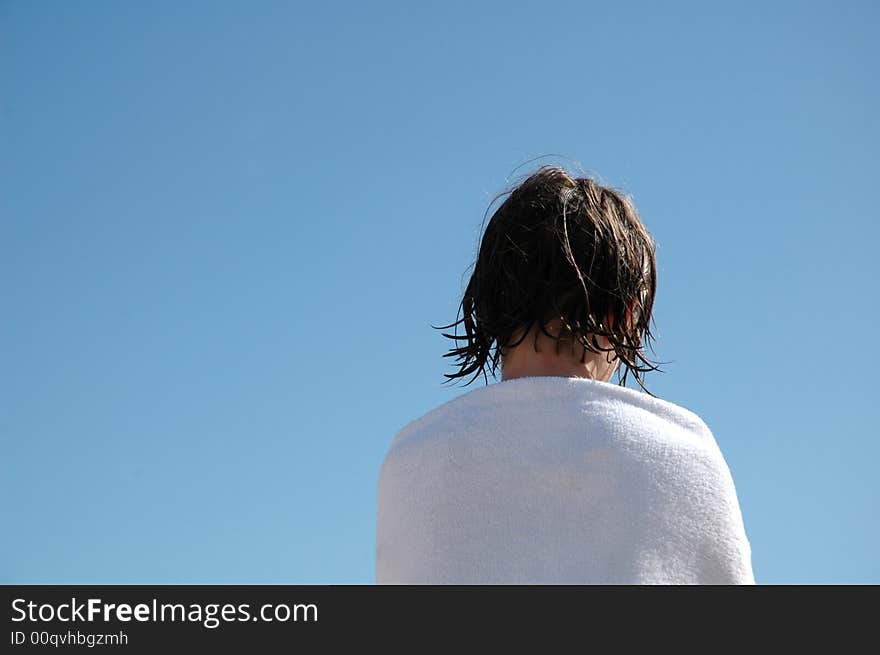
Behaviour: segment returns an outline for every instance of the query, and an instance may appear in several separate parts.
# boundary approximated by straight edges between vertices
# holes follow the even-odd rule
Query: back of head
[[[464,324],[465,336],[443,334],[450,339],[466,342],[443,356],[457,358],[459,370],[454,374],[444,374],[448,381],[474,374],[473,380],[489,368],[493,376],[506,349],[517,346],[534,327],[536,340],[539,331],[559,341],[579,342],[585,352],[605,352],[610,360],[620,359],[620,384],[625,384],[629,372],[644,389],[643,374],[658,368],[643,355],[651,336],[650,325],[656,286],[655,242],[642,223],[631,201],[618,191],[600,185],[591,179],[574,177],[559,167],[542,166],[509,193],[487,224],[474,268],[460,305],[461,319],[440,329]],[[560,326],[555,335],[547,329],[550,322]]]

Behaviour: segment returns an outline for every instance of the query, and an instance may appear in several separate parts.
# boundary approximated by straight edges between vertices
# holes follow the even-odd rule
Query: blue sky
[[[400,426],[472,387],[442,385],[449,342],[429,326],[452,322],[478,243],[481,218],[490,200],[541,155],[561,155],[631,196],[658,244],[657,357],[670,363],[647,380],[654,393],[698,412],[712,429],[734,474],[759,583],[880,582],[877,463],[880,452],[873,351],[876,324],[878,212],[873,198],[878,171],[878,11],[874,3],[492,3],[394,4],[260,2],[0,3],[0,276],[3,375],[0,379],[0,582],[17,583],[373,583],[376,479],[388,443]]]

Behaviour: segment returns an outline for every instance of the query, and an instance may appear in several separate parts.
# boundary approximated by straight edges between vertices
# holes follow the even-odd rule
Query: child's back
[[[378,479],[377,583],[522,583],[613,584],[664,583],[705,584],[754,583],[750,550],[730,472],[709,429],[696,415],[683,408],[624,387],[582,378],[522,377],[476,389],[452,400],[406,426],[394,437]]]
[[[455,398],[406,426],[396,435],[382,465],[378,487],[376,576],[379,583],[753,583],[750,548],[730,472],[710,430],[696,414],[648,394],[642,376],[658,367],[646,358],[657,279],[655,244],[629,198],[590,179],[573,177],[561,168],[541,167],[511,192],[486,225],[475,266],[461,301],[462,318],[440,329],[463,325],[464,335],[443,333],[457,344],[445,356],[454,356],[460,369],[448,379],[494,375],[500,362],[503,381]],[[630,373],[645,392],[625,387]],[[616,371],[621,385],[608,383]]]

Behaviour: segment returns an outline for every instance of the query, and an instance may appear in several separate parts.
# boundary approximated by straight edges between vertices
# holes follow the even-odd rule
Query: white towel
[[[480,387],[454,398],[405,426],[394,436],[381,467],[378,483],[376,554],[376,583],[388,584],[754,584],[750,548],[730,470],[709,428],[696,414],[677,405],[619,385],[580,378],[552,377],[521,377]]]

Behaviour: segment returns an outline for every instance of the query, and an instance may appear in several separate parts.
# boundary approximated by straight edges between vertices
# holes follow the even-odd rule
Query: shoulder
[[[634,407],[655,415],[679,427],[714,441],[714,435],[704,419],[695,412],[679,404],[646,393],[623,387],[619,387],[615,393],[623,400]]]
[[[465,427],[473,422],[474,418],[481,410],[492,406],[491,396],[493,395],[495,385],[490,385],[470,390],[438,405],[402,426],[394,433],[389,446],[389,452],[411,442],[419,442],[419,437],[430,434],[434,435],[452,432]]]

